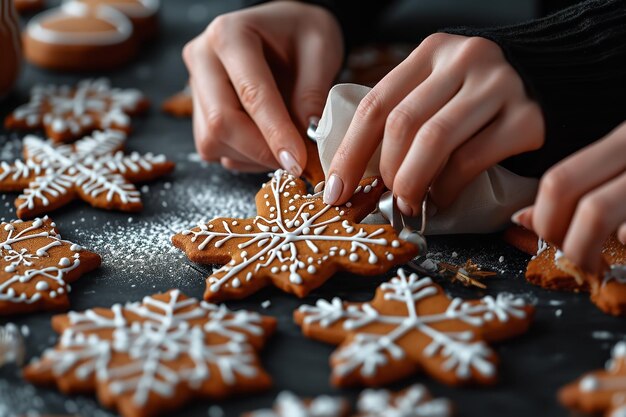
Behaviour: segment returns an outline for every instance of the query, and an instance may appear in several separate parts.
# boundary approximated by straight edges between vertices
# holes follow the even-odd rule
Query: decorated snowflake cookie
[[[302,297],[321,285],[337,271],[342,270],[358,274],[382,274],[394,265],[405,263],[417,254],[417,248],[411,244],[400,240],[390,225],[368,225],[357,223],[373,210],[383,190],[382,182],[375,178],[364,179],[347,205],[334,207],[323,203],[321,193],[308,195],[303,181],[279,169],[268,183],[264,184],[256,198],[258,216],[248,219],[218,218],[176,235],[172,239],[175,246],[185,251],[192,261],[208,264],[217,263],[226,265],[214,271],[207,281],[206,300],[217,300],[243,298],[270,284]]]
[[[272,409],[265,409],[247,413],[241,417],[348,417],[350,410],[349,404],[345,400],[325,395],[310,399],[303,400],[292,393],[287,391],[279,393]]]
[[[562,389],[559,393],[560,402],[565,406],[577,411],[596,414],[603,413],[607,417],[626,417],[626,340],[616,344],[612,352],[612,358],[608,362],[605,370],[601,370],[590,372]]]
[[[28,218],[51,211],[67,204],[78,197],[98,208],[128,211],[138,211],[142,209],[140,193],[133,184],[152,180],[169,173],[173,170],[174,164],[161,155],[131,153],[127,156],[121,151],[126,137],[121,131],[94,131],[92,136],[83,138],[72,145],[57,145],[31,135],[24,138],[24,161],[16,160],[12,165],[5,162],[0,163],[0,191],[24,191],[15,201],[18,218]]]
[[[433,377],[445,383],[453,385],[470,382],[485,384],[496,382],[496,356],[486,343],[498,341],[519,335],[526,331],[530,324],[533,308],[511,295],[500,294],[496,297],[486,296],[479,300],[467,301],[457,298],[451,299],[428,277],[419,279],[416,274],[408,275],[400,268],[397,277],[379,287],[373,302],[347,303],[335,298],[330,302],[321,299],[313,306],[302,306],[293,315],[306,336],[340,346],[331,359],[333,384],[337,386],[368,385],[377,386],[401,379],[422,369]]]
[[[357,413],[356,417],[451,417],[453,414],[453,405],[449,400],[441,398],[433,399],[426,387],[420,384],[416,384],[398,393],[393,393],[387,390],[375,390],[369,389],[362,392],[357,403]]]
[[[19,220],[0,223],[0,311],[1,315],[47,310],[60,310],[69,308],[70,283],[76,280],[83,274],[99,267],[101,260],[97,254],[85,250],[77,244],[61,239],[55,224],[47,217],[26,222]]]
[[[14,110],[5,120],[5,128],[10,129],[33,130],[43,129],[46,135],[56,142],[67,142],[75,140],[97,129],[115,129],[129,133],[131,129],[131,116],[142,113],[147,110],[149,103],[142,93],[134,89],[126,89],[112,88],[108,80],[103,78],[94,80],[89,79],[79,82],[77,87],[49,85],[38,85],[32,88],[30,101]]]
[[[24,377],[35,384],[56,384],[61,391],[68,394],[95,392],[104,406],[115,408],[123,417],[147,417],[159,415],[178,408],[191,399],[203,397],[217,399],[233,394],[254,392],[268,388],[271,382],[269,376],[262,370],[256,353],[275,329],[275,319],[244,311],[231,311],[224,307],[185,297],[176,289],[166,293],[145,297],[142,302],[114,305],[109,309],[101,308],[55,316],[52,321],[53,328],[62,335],[56,347],[45,351],[42,357],[25,368]]]

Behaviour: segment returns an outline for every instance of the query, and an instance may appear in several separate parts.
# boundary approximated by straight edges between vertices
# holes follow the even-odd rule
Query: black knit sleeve
[[[520,74],[530,95],[540,103],[544,115],[546,130],[546,143],[541,150],[515,157],[505,161],[504,165],[516,172],[524,175],[539,176],[548,168],[566,156],[600,138],[626,119],[626,0],[593,0],[583,2],[541,19],[513,26],[484,29],[458,28],[443,30],[444,32],[469,36],[479,36],[492,40],[500,46],[509,61]]]

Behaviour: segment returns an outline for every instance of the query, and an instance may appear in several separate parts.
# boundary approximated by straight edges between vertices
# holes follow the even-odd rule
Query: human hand
[[[328,204],[341,204],[349,199],[360,179],[370,158],[382,141],[382,149],[379,168],[385,185],[392,190],[397,199],[399,209],[406,215],[414,215],[420,212],[422,200],[430,188],[430,198],[437,208],[444,208],[452,203],[463,189],[480,173],[504,159],[513,155],[540,148],[544,139],[543,117],[539,105],[527,95],[521,78],[506,60],[498,45],[486,39],[437,33],[428,37],[408,57],[373,88],[361,102],[347,132],[330,166],[324,198]]]
[[[600,272],[602,246],[609,235],[617,230],[617,235],[622,244],[626,244],[626,205],[624,201],[626,194],[626,124],[625,122],[604,138],[572,155],[554,166],[545,174],[541,180],[535,204],[514,214],[512,218],[514,222],[534,231],[537,235],[561,248],[566,258],[588,272]]]
[[[301,133],[305,131],[310,118],[321,115],[327,94],[340,67],[343,57],[341,28],[330,12],[320,7],[292,1],[275,1],[260,6],[222,15],[213,20],[204,32],[186,45],[183,52],[183,57],[189,71],[193,102],[193,127],[196,147],[201,157],[208,161],[220,161],[226,168],[241,171],[265,171],[280,166],[298,177],[306,165],[306,152]]]

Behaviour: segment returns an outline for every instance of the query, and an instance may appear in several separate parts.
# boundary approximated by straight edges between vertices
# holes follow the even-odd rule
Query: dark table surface
[[[143,51],[139,59],[126,69],[106,75],[119,87],[136,87],[145,91],[155,105],[149,115],[137,121],[127,147],[132,150],[162,152],[177,163],[177,169],[170,177],[142,187],[145,211],[133,215],[96,210],[78,202],[52,214],[64,237],[77,242],[102,255],[104,266],[75,283],[71,294],[72,308],[78,310],[138,300],[146,295],[176,287],[194,297],[202,297],[207,268],[192,265],[169,242],[171,235],[204,219],[224,215],[231,217],[255,215],[254,195],[266,177],[259,175],[234,175],[217,166],[201,163],[194,151],[190,122],[162,115],[157,108],[163,99],[184,86],[187,77],[180,55],[182,45],[202,29],[210,18],[227,7],[222,2],[163,1],[162,37]],[[435,259],[462,263],[469,257],[485,268],[499,271],[498,277],[490,279],[488,293],[505,291],[524,296],[536,304],[537,314],[531,329],[525,336],[497,345],[496,350],[500,356],[500,384],[490,388],[449,388],[433,381],[424,375],[417,375],[391,387],[400,388],[414,382],[423,382],[437,395],[446,396],[455,401],[460,416],[564,416],[569,414],[556,403],[555,393],[560,386],[588,370],[602,366],[612,345],[626,335],[625,321],[604,315],[590,303],[587,296],[545,291],[525,283],[523,273],[528,257],[505,245],[498,235],[484,236],[449,236],[430,239],[430,254]],[[227,303],[230,307],[251,309],[278,318],[278,330],[262,354],[262,362],[274,379],[274,389],[266,393],[222,402],[198,401],[173,415],[200,416],[213,415],[238,416],[240,412],[270,405],[277,392],[288,389],[304,396],[338,393],[354,399],[359,390],[337,390],[330,386],[328,356],[335,348],[303,338],[291,318],[293,310],[302,304],[337,295],[359,302],[370,299],[375,288],[385,277],[338,276],[302,301],[273,289],[266,289],[243,301]],[[110,416],[112,412],[101,409],[92,396],[67,397],[53,390],[36,388],[22,381],[16,367],[0,368],[0,417],[47,414],[70,414],[86,416]],[[40,313],[0,319],[0,323],[12,322],[31,331],[26,340],[28,357],[37,356],[57,339],[50,326],[50,314]],[[26,66],[15,95],[0,106],[2,118],[14,105],[26,100],[29,87],[38,82],[74,83],[80,76],[49,73]],[[1,158],[10,159],[20,144],[0,130]],[[14,218],[13,194],[0,196],[0,217],[5,220]],[[444,287],[453,295],[479,297],[483,292],[445,283]],[[271,299],[271,306],[265,310],[260,304]]]

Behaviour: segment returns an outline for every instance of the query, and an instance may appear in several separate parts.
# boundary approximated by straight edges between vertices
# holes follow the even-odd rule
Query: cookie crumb
[[[557,309],[555,312],[555,316],[558,317],[560,317],[562,314],[562,309]]]
[[[453,251],[451,255],[452,258],[454,258],[458,257],[458,253],[455,251]]]
[[[265,309],[269,308],[271,306],[271,302],[270,300],[266,300],[261,303],[261,307]]]
[[[503,263],[505,259],[504,256],[500,256],[498,260],[500,262],[498,263]]]

